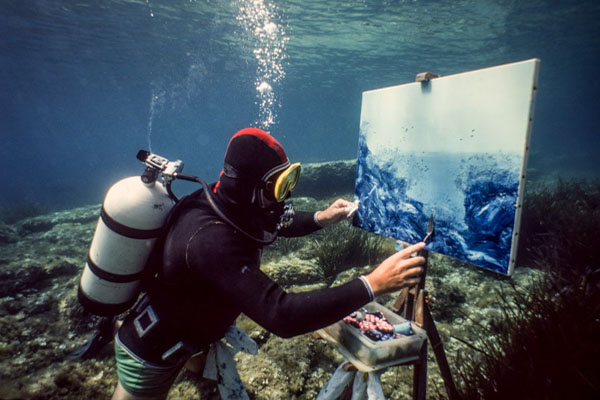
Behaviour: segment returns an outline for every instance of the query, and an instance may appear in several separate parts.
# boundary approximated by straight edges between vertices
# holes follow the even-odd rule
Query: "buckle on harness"
[[[174,345],[163,353],[161,357],[164,361],[171,362],[178,362],[182,361],[197,353],[197,349],[193,346],[182,341],[179,341]]]
[[[134,320],[134,325],[137,333],[140,338],[144,336],[158,324],[159,320],[151,305],[148,305]]]

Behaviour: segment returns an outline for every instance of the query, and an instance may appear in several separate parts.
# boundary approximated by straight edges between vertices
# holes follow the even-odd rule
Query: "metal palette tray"
[[[361,372],[370,372],[395,365],[407,363],[418,359],[421,348],[427,337],[426,331],[412,323],[414,335],[402,337],[385,341],[373,341],[362,333],[356,328],[346,323],[342,320],[316,332],[323,338],[335,346],[337,350]],[[402,317],[376,302],[370,302],[362,310],[370,313],[377,312],[382,312],[390,323],[396,325],[407,321]]]

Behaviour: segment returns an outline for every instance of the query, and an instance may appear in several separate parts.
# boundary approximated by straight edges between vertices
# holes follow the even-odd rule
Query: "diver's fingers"
[[[421,250],[425,248],[425,244],[424,242],[420,242],[420,243],[415,244],[401,250],[396,253],[390,257],[390,258],[395,261],[392,262],[397,262],[401,260],[402,259],[406,259],[410,257],[413,253],[416,253]]]
[[[404,287],[410,287],[418,285],[420,282],[420,278],[413,278],[415,279],[410,279],[406,280],[406,286]]]
[[[410,279],[417,278],[418,280],[423,271],[423,268],[419,266],[416,267],[408,268],[409,269],[404,269],[401,273],[402,279],[406,279],[404,280]]]
[[[331,205],[334,206],[337,208],[345,208],[353,204],[353,203],[347,200],[340,198],[339,198]]]

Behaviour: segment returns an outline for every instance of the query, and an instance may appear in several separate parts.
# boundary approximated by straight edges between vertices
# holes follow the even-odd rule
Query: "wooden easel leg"
[[[416,297],[414,293],[415,292],[414,288],[410,288],[408,291],[406,302],[405,315],[404,314],[405,319],[410,320],[414,320],[414,309],[415,297]]]
[[[413,379],[413,400],[426,400],[427,367],[427,341],[424,341],[420,353],[419,357],[419,361],[414,364]]]
[[[460,397],[454,383],[449,365],[447,360],[442,341],[428,306],[426,302],[423,305],[423,315],[425,328],[430,342],[436,358],[437,363],[440,369],[441,376],[442,376],[449,399],[450,400],[458,400]]]
[[[453,380],[442,342],[427,303],[427,292],[425,289],[425,282],[428,259],[428,251],[423,251],[419,254],[425,258],[424,271],[418,286],[404,289],[392,308],[393,311],[401,315],[406,319],[411,320],[424,329],[427,333],[428,339],[431,344],[433,350],[450,400],[456,400],[461,399],[459,395]],[[427,365],[427,341],[425,341],[420,352],[419,359],[414,365],[413,386],[413,399],[418,400],[424,400],[426,395]]]
[[[409,288],[403,288],[399,296],[392,307],[391,308],[395,313],[401,315],[405,318],[405,308],[406,302],[408,298],[408,294]]]
[[[394,304],[391,308],[394,312],[400,315],[404,318],[408,320],[414,320],[414,314],[415,300],[417,296],[417,287],[411,287],[409,288],[404,288]]]

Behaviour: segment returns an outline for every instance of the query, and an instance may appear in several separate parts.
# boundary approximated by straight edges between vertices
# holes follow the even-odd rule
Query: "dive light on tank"
[[[155,243],[160,235],[167,215],[176,202],[169,185],[178,171],[182,171],[183,163],[178,160],[172,162],[160,156],[141,150],[137,156],[147,166],[142,176],[135,176],[122,179],[110,187],[103,201],[101,213],[90,247],[88,258],[81,277],[78,293],[80,303],[89,311],[95,314],[105,316],[114,315],[124,312],[137,300],[146,265]],[[162,173],[162,184],[156,181]]]

